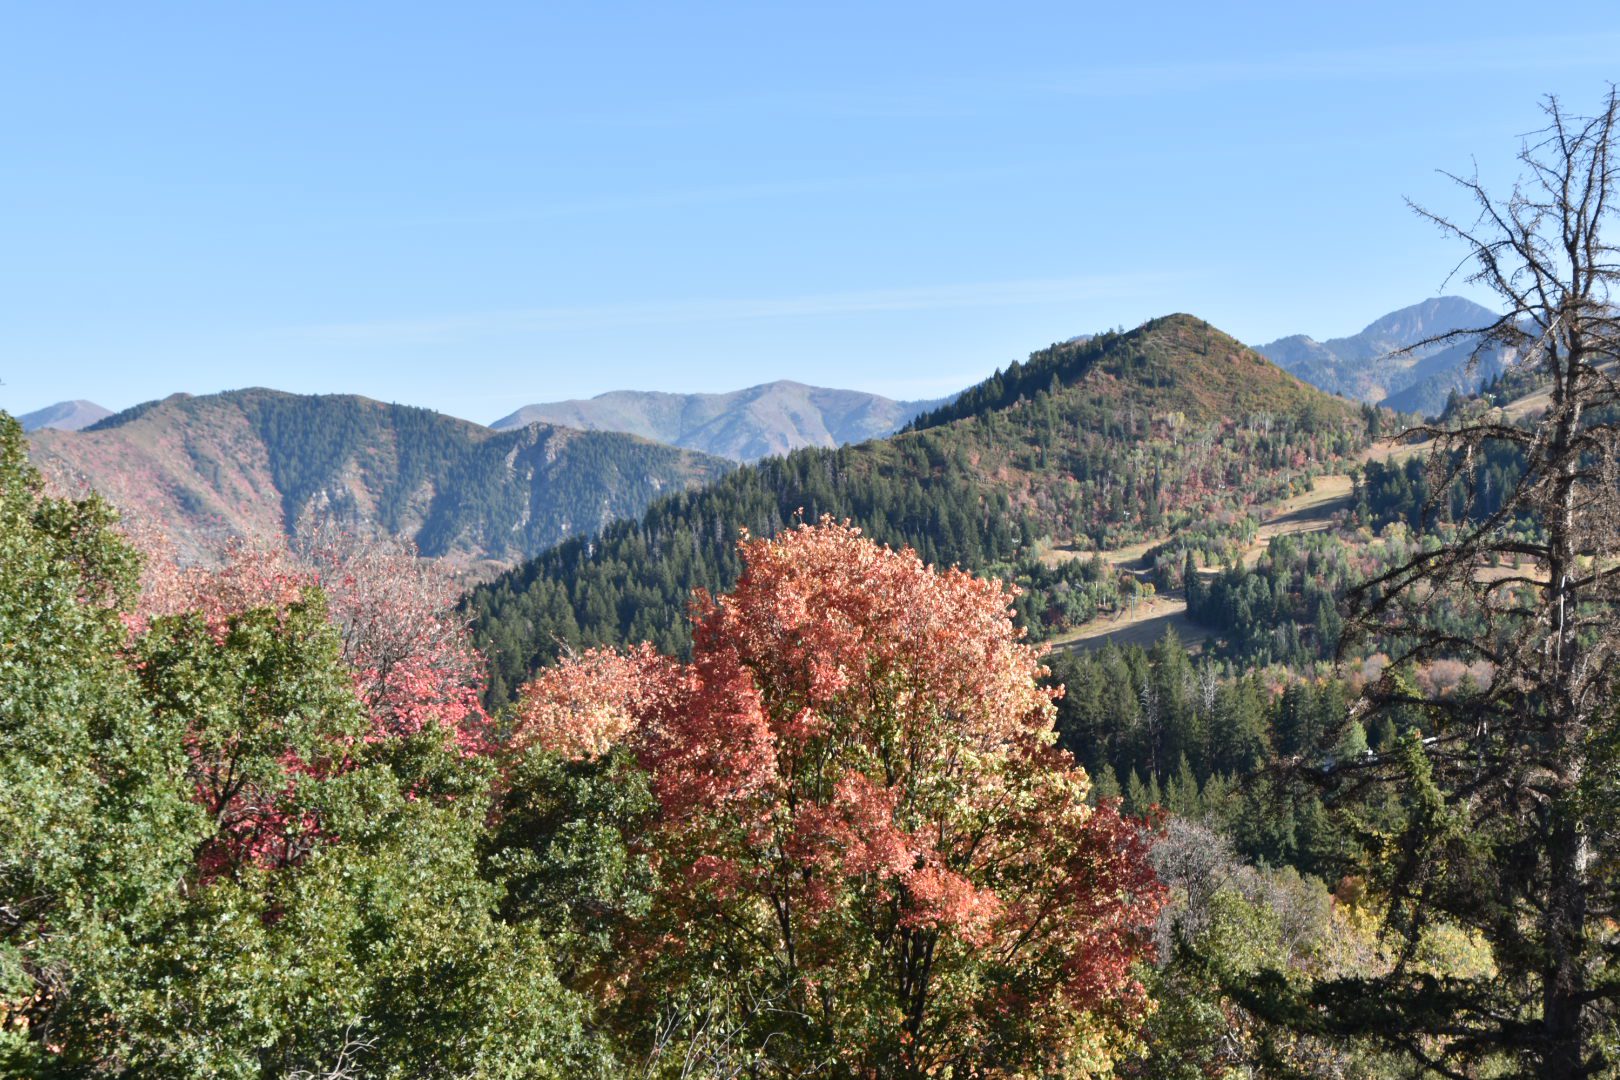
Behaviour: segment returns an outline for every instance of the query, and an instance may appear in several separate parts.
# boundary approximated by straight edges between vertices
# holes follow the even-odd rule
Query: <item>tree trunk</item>
[[[1587,981],[1585,947],[1587,907],[1585,839],[1580,819],[1579,790],[1583,769],[1585,723],[1577,674],[1580,665],[1580,644],[1572,627],[1579,598],[1569,583],[1579,571],[1575,516],[1578,452],[1574,449],[1581,421],[1581,406],[1577,393],[1584,350],[1578,334],[1572,332],[1567,357],[1554,387],[1554,406],[1560,416],[1549,452],[1558,472],[1548,523],[1548,587],[1551,591],[1553,689],[1551,726],[1553,758],[1558,774],[1547,845],[1547,902],[1543,919],[1545,960],[1542,1007],[1545,1050],[1539,1075],[1544,1080],[1576,1080],[1587,1075],[1582,1010]]]
[[[1582,1023],[1583,995],[1587,988],[1584,942],[1586,931],[1586,891],[1584,883],[1584,842],[1572,797],[1555,809],[1554,829],[1549,846],[1550,896],[1544,921],[1547,956],[1543,989],[1543,1033],[1546,1047],[1538,1075],[1542,1080],[1575,1080],[1587,1076],[1585,1034]]]

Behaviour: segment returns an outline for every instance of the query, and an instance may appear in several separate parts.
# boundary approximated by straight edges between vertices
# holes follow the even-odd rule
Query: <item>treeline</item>
[[[1473,462],[1464,467],[1459,459],[1453,459],[1451,482],[1438,499],[1433,487],[1436,476],[1435,463],[1428,455],[1411,456],[1400,462],[1368,462],[1360,476],[1356,494],[1358,520],[1375,529],[1393,521],[1401,521],[1415,529],[1482,521],[1498,513],[1524,474],[1523,449],[1506,439],[1491,439],[1476,448]],[[1531,372],[1513,369],[1492,378],[1475,395],[1454,397],[1440,423],[1457,424],[1476,419],[1480,412],[1506,406],[1545,385]],[[1582,422],[1597,425],[1613,424],[1620,419],[1620,407],[1604,404],[1587,411]],[[1528,429],[1535,421],[1529,416],[1502,422]]]
[[[1376,529],[1398,520],[1417,530],[1444,524],[1484,520],[1498,511],[1523,472],[1522,456],[1510,445],[1496,441],[1484,446],[1471,472],[1457,478],[1437,501],[1432,484],[1433,466],[1426,456],[1413,456],[1401,462],[1368,462],[1359,480],[1356,493],[1357,519]]]
[[[1217,630],[1222,635],[1227,656],[1254,664],[1284,663],[1308,669],[1314,661],[1333,657],[1344,625],[1337,605],[1348,587],[1362,579],[1363,567],[1344,542],[1329,532],[1275,537],[1253,569],[1234,562],[1212,576],[1195,571],[1186,576],[1187,613],[1194,621]]]
[[[1233,563],[1215,574],[1193,572],[1186,592],[1189,618],[1219,633],[1218,651],[1223,658],[1242,665],[1284,665],[1307,672],[1323,662],[1400,649],[1400,641],[1373,635],[1344,643],[1345,623],[1342,603],[1352,588],[1440,544],[1435,533],[1418,533],[1397,522],[1383,529],[1378,537],[1323,532],[1276,538],[1252,568]],[[1427,604],[1422,614],[1422,624],[1463,641],[1488,633],[1483,613],[1477,604],[1446,596]]]

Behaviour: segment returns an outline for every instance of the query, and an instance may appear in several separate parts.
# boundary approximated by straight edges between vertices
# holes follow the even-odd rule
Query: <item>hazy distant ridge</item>
[[[78,431],[114,414],[110,410],[88,400],[74,400],[60,402],[17,417],[25,432],[47,429]]]
[[[750,461],[808,446],[830,447],[889,435],[940,401],[898,401],[870,393],[815,387],[784,379],[727,393],[687,394],[617,390],[592,398],[526,405],[490,425],[503,431],[538,421],[581,429],[622,432],[739,461]]]
[[[1490,325],[1498,317],[1486,308],[1462,297],[1442,296],[1383,315],[1355,335],[1321,341],[1304,334],[1291,335],[1258,347],[1258,351],[1286,370],[1324,390],[1403,411],[1435,414],[1441,411],[1451,390],[1473,391],[1481,380],[1498,371],[1499,358],[1491,355],[1472,373],[1467,368],[1473,344],[1464,341],[1413,348],[1420,342],[1458,330],[1470,330]]]

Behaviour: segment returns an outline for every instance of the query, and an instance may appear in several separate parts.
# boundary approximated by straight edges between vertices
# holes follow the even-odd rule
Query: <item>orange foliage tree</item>
[[[581,759],[625,744],[648,772],[660,808],[649,840],[660,869],[654,917],[635,936],[627,999],[645,1016],[657,998],[709,977],[748,985],[751,1008],[739,1025],[758,1051],[789,1067],[830,1065],[859,1072],[978,1075],[1098,1074],[1132,1037],[1148,1001],[1132,967],[1151,953],[1150,928],[1164,898],[1147,860],[1148,835],[1111,805],[1088,806],[1088,778],[1054,742],[1052,691],[1040,686],[1041,658],[1012,625],[1011,596],[1000,583],[926,567],[912,551],[881,548],[852,528],[823,519],[767,541],[743,538],[744,573],[730,595],[696,602],[694,659],[681,665],[644,648],[624,655],[597,650],[567,659],[525,687],[516,716],[517,739]]]

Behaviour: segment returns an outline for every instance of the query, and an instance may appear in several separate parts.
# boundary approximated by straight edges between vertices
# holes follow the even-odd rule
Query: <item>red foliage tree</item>
[[[138,632],[154,617],[192,612],[201,614],[217,638],[222,638],[232,618],[254,608],[286,609],[312,587],[325,593],[328,612],[343,641],[342,660],[355,672],[357,691],[372,720],[372,738],[414,734],[433,724],[451,733],[467,753],[487,751],[490,722],[480,703],[484,665],[456,608],[459,587],[443,569],[400,545],[381,540],[365,540],[333,530],[321,530],[296,554],[282,542],[230,541],[215,566],[181,566],[168,546],[147,544],[140,603],[127,621]]]
[[[464,754],[485,753],[490,747],[490,721],[479,700],[484,686],[484,659],[472,645],[464,617],[456,609],[460,588],[442,566],[396,543],[361,539],[334,531],[323,531],[308,546],[306,560],[313,566],[317,583],[328,596],[332,616],[342,635],[344,660],[356,671],[358,692],[371,717],[374,737],[411,735],[434,725],[453,735]]]
[[[443,730],[465,756],[489,750],[490,722],[480,703],[484,667],[456,610],[456,584],[443,570],[401,546],[323,530],[297,554],[282,543],[230,542],[216,565],[181,567],[168,546],[143,534],[146,559],[139,605],[125,620],[133,635],[145,634],[157,618],[190,614],[200,616],[216,647],[225,650],[233,627],[247,613],[268,609],[284,618],[314,588],[325,596],[322,608],[341,642],[340,662],[352,676],[354,693],[367,717],[360,733],[335,735],[324,745],[288,746],[274,753],[281,765],[269,781],[245,782],[241,758],[246,740],[212,743],[194,736],[189,740],[198,799],[220,825],[220,840],[205,853],[205,873],[223,872],[244,859],[270,868],[288,862],[287,846],[278,842],[295,822],[290,808],[301,778],[347,768],[346,746]],[[297,820],[298,829],[308,836],[318,831],[317,823]]]
[[[522,688],[514,714],[512,749],[519,752],[534,744],[573,760],[598,757],[629,738],[647,713],[657,710],[660,699],[674,690],[681,679],[677,664],[657,655],[650,645],[644,644],[623,652],[595,648],[572,656]]]
[[[824,521],[767,541],[744,539],[745,572],[731,595],[697,600],[694,661],[682,669],[644,649],[621,657],[587,653],[544,674],[525,691],[520,733],[571,754],[591,753],[624,739],[638,752],[659,797],[660,930],[647,961],[659,980],[713,967],[756,976],[806,1053],[859,1069],[1020,1074],[1098,1070],[1134,1029],[1147,1000],[1131,969],[1151,951],[1148,931],[1164,896],[1148,864],[1145,832],[1111,806],[1089,807],[1086,775],[1054,744],[1052,692],[1039,686],[1040,653],[1020,641],[1004,586],[956,570],[934,571],[911,552],[880,547],[847,526]]]

